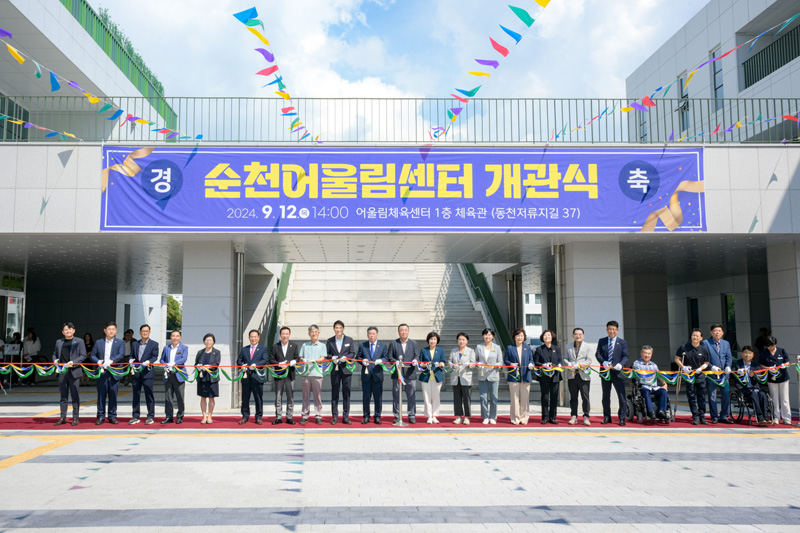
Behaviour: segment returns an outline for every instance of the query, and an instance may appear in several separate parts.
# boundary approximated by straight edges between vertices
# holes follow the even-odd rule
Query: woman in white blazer
[[[571,417],[569,423],[575,426],[578,422],[578,412],[579,394],[582,401],[583,425],[590,426],[590,386],[591,380],[590,375],[580,370],[565,370],[570,396]],[[569,343],[564,350],[564,363],[569,367],[587,367],[595,363],[593,357],[596,351],[596,345],[584,341],[584,330],[577,326],[573,331],[573,343]]]
[[[478,373],[481,407],[481,416],[484,424],[496,424],[499,381],[500,372],[498,367],[478,366]],[[475,347],[476,361],[479,365],[503,365],[503,353],[501,347],[494,343],[495,332],[487,327],[482,333],[484,344]]]
[[[457,336],[458,347],[453,349],[450,354],[448,362],[452,370],[451,377],[451,385],[453,386],[454,400],[455,424],[469,424],[470,410],[470,394],[472,382],[472,369],[475,363],[475,351],[467,346],[469,338],[466,333],[460,332]]]

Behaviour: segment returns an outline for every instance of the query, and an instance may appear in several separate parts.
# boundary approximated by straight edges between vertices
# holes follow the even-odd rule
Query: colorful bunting
[[[279,67],[277,65],[273,65],[256,73],[258,75],[267,76],[277,71]]]
[[[113,107],[113,105],[108,103],[104,105],[96,114],[101,114],[107,111]]]
[[[489,77],[490,75],[489,73],[481,72],[468,72],[468,74],[480,77]]]
[[[19,64],[23,64],[25,62],[25,58],[22,57],[17,50],[17,49],[10,45],[11,44],[6,43],[9,53],[16,59]]]
[[[476,87],[469,91],[456,88],[455,90],[460,93],[470,98],[474,97],[477,92],[479,91],[482,86],[483,85]]]
[[[507,34],[514,39],[517,44],[519,43],[522,38],[522,35],[509,29],[502,25],[500,25],[500,28]]]
[[[470,101],[468,100],[455,94],[451,94],[452,97],[459,101],[463,103],[467,103]]]
[[[521,8],[509,5],[508,7],[512,10],[517,17],[528,27],[532,26],[535,20],[527,11]]]
[[[265,45],[270,46],[270,44],[268,40],[256,29],[252,27],[250,27],[246,28],[262,41]]]
[[[118,109],[112,116],[107,119],[112,121],[117,119],[125,112],[121,109]]]
[[[499,62],[495,60],[491,60],[475,59],[476,62],[482,65],[486,66],[490,66],[495,69],[497,69],[499,65]]]
[[[261,48],[256,48],[255,50],[263,55],[266,61],[270,63],[274,62],[274,56],[272,53],[265,49]]]
[[[0,28],[0,38],[6,38],[4,37],[12,38],[12,34],[6,30],[5,30],[2,28]]]
[[[492,45],[493,48],[504,57],[507,57],[509,53],[509,50],[498,43],[492,38],[490,36],[490,41]]]
[[[34,60],[32,60],[36,66],[36,70],[35,75],[36,78],[40,78],[42,77],[40,64]]]
[[[656,107],[656,105],[649,96],[645,96],[642,100],[642,104],[645,106],[650,107]]]
[[[57,77],[55,73],[51,71],[50,73],[51,91],[51,92],[55,92],[59,90],[60,90],[61,87]]]

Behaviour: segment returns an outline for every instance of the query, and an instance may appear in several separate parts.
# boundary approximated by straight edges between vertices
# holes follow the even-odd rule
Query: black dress
[[[208,398],[215,398],[219,396],[219,375],[214,379],[207,371],[203,371],[202,376],[198,375],[197,380],[197,390],[198,396]],[[207,352],[202,348],[197,354],[195,365],[203,365],[216,366],[220,364],[221,352],[214,347],[211,352]]]

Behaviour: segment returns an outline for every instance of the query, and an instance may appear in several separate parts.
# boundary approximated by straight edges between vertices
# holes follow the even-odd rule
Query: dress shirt
[[[110,340],[106,338],[105,340],[104,355],[104,363],[110,363],[111,361],[111,352],[113,345],[113,339]]]
[[[169,363],[170,365],[174,365],[176,355],[177,347],[178,346],[172,346],[170,347],[169,358]]]
[[[648,372],[653,372],[653,374],[648,376],[643,376],[637,373],[636,378],[643,387],[653,391],[659,388],[657,381],[657,375],[654,373],[658,371],[658,365],[652,361],[645,363],[640,359],[635,361],[633,365],[634,370]]]
[[[327,351],[324,343],[320,342],[312,343],[309,341],[304,343],[300,351],[300,359],[307,362],[312,362],[318,360],[327,358]],[[312,364],[307,365],[309,370],[305,376],[310,377],[322,377],[322,370]]]

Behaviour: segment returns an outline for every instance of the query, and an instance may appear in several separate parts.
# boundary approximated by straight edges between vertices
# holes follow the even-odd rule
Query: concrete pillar
[[[230,365],[235,362],[236,354],[230,353],[234,344],[235,264],[232,242],[184,242],[182,340],[189,346],[189,363],[193,364],[197,352],[203,348],[202,338],[207,333],[214,333],[216,340],[216,348],[222,352],[222,365]],[[223,377],[219,382],[220,395],[217,401],[220,408],[233,407],[232,388],[231,382]],[[187,410],[199,410],[199,401],[195,385],[187,385],[186,396]]]
[[[767,246],[767,262],[769,293],[769,303],[772,335],[777,339],[778,345],[794,356],[800,352],[800,243],[786,243]],[[790,374],[792,382],[790,397],[793,409],[798,407],[797,373],[793,368]]]
[[[667,279],[665,275],[655,274],[653,275],[630,275],[622,277],[623,315],[626,328],[625,338],[628,343],[631,356],[637,358],[643,345],[650,345],[654,348],[653,360],[664,370],[669,370],[670,364],[674,350],[670,348],[667,285]]]
[[[585,340],[594,344],[606,334],[605,328],[608,321],[615,320],[620,324],[620,337],[625,339],[619,252],[619,242],[578,242],[564,245],[563,300],[565,326],[563,330],[569,335],[561,341],[562,348],[572,341],[571,334],[574,327],[582,327],[585,332]],[[593,413],[602,412],[601,400],[602,396],[600,378],[593,373],[590,391],[592,409]],[[612,394],[612,414],[617,410],[615,396]],[[631,352],[636,349],[631,345]]]

